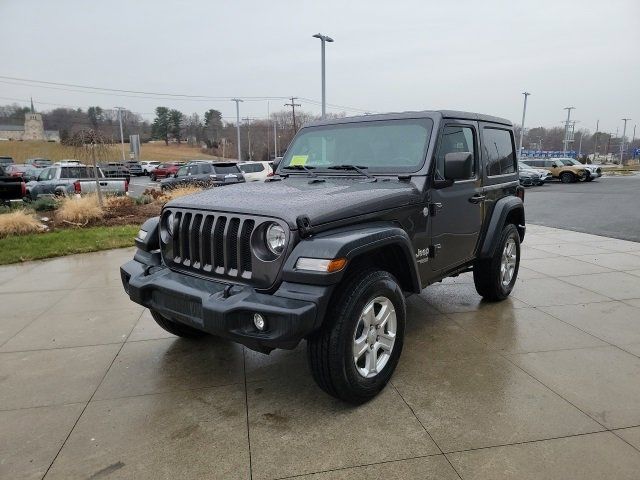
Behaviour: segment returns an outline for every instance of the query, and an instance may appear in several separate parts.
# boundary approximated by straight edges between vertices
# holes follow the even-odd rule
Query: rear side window
[[[240,167],[243,172],[250,173],[255,173],[259,172],[264,171],[264,165],[261,163],[252,163],[250,164],[244,164],[240,166]]]
[[[485,128],[483,131],[483,151],[488,175],[493,176],[507,174],[516,172],[516,161],[511,132],[506,130],[491,128]]]
[[[200,174],[211,174],[213,171],[212,165],[207,163],[201,163],[203,164],[199,164],[197,168],[197,172]]]

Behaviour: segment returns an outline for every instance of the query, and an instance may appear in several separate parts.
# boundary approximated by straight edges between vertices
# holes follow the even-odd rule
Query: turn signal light
[[[296,270],[304,270],[320,272],[331,273],[339,271],[343,269],[347,262],[347,258],[325,259],[312,258],[300,257],[296,263]]]

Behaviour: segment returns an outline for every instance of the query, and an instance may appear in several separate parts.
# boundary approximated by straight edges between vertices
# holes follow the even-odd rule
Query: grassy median
[[[123,226],[104,226],[74,229],[73,228],[55,231],[50,233],[41,233],[25,235],[15,235],[0,239],[0,265],[15,263],[32,260],[56,257],[60,256],[133,246],[134,238],[140,226],[125,225]]]

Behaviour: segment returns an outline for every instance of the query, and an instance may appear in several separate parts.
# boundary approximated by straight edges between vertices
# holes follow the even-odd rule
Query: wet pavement
[[[316,479],[485,479],[594,478],[638,479],[640,470],[640,244],[532,225],[527,234],[518,282],[510,299],[496,305],[481,301],[468,274],[434,285],[408,300],[407,335],[403,354],[391,384],[372,402],[355,408],[327,396],[313,384],[306,362],[304,344],[294,351],[278,351],[266,356],[219,339],[191,341],[176,338],[157,327],[148,312],[128,300],[120,285],[118,266],[132,256],[130,248],[0,268],[0,479],[167,478],[272,479],[299,476]]]

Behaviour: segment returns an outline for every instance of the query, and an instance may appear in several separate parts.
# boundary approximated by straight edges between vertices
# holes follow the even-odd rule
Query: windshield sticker
[[[308,155],[293,155],[290,162],[289,166],[302,165],[306,165],[308,157]]]

